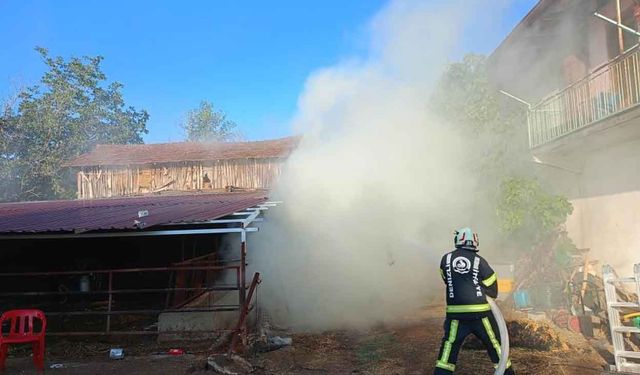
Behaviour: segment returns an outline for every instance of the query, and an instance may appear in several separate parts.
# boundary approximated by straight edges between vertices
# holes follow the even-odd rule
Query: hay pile
[[[523,319],[519,319],[507,322],[511,347],[516,347],[546,351],[561,350],[568,350],[569,346],[564,341],[553,327],[546,322]]]
[[[507,322],[509,334],[510,347],[546,351],[557,351],[568,350],[569,347],[560,336],[556,330],[549,324],[545,322],[526,319],[516,319]],[[470,336],[465,342],[464,347],[472,349],[482,349],[484,348],[480,341],[474,336]]]

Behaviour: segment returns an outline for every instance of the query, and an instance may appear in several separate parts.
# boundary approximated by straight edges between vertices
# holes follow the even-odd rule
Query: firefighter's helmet
[[[471,228],[465,227],[454,232],[454,243],[456,248],[460,248],[477,251],[479,243],[477,233],[473,232]]]

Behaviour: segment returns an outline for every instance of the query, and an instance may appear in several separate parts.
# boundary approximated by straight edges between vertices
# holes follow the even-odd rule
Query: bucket
[[[521,289],[523,290],[518,290],[513,293],[515,305],[517,309],[522,309],[529,308],[531,304],[529,293],[527,290]]]
[[[513,290],[514,284],[514,280],[510,279],[498,278],[498,281],[497,279],[499,293],[510,294]]]
[[[492,265],[496,273],[497,277],[497,282],[499,294],[497,299],[501,301],[506,300],[513,291],[515,282],[514,279],[514,270],[515,268],[513,263],[494,263]]]

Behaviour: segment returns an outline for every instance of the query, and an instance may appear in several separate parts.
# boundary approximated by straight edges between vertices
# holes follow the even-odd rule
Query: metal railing
[[[544,99],[539,103],[531,107],[528,116],[529,140],[531,148],[539,146],[577,130],[588,126],[626,109],[630,108],[640,103],[640,49],[636,46],[596,69],[579,81]]]
[[[188,302],[205,293],[235,291],[239,291],[240,301],[244,301],[246,290],[241,284],[243,268],[239,265],[216,265],[204,259],[192,263],[182,262],[170,267],[115,269],[83,271],[33,272],[0,273],[0,283],[4,284],[0,294],[0,310],[23,307],[38,308],[44,311],[49,321],[48,335],[108,335],[112,334],[129,335],[159,334],[157,327],[150,330],[132,327],[131,322],[117,322],[116,327],[112,318],[119,316],[125,317],[150,316],[152,321],[157,321],[157,316],[162,313],[213,312],[242,311],[243,303],[235,305],[219,304],[209,300],[204,306],[192,307],[185,306]],[[43,288],[36,290],[28,284],[45,286],[76,279],[89,274],[99,286],[85,291],[65,289],[54,290]],[[212,274],[230,270],[235,277],[235,284],[217,284],[213,282]],[[70,325],[74,327],[91,327],[91,329],[67,329],[68,318],[85,316],[89,319],[80,319]],[[150,274],[162,274],[161,278],[149,281]],[[168,287],[159,286],[167,281],[171,282]]]

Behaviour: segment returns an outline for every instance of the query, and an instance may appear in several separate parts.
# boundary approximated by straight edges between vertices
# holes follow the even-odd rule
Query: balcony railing
[[[577,130],[588,126],[626,109],[630,108],[640,103],[640,49],[635,47],[624,54],[598,68],[579,81],[544,99],[530,109],[528,119],[530,148],[534,148]]]

